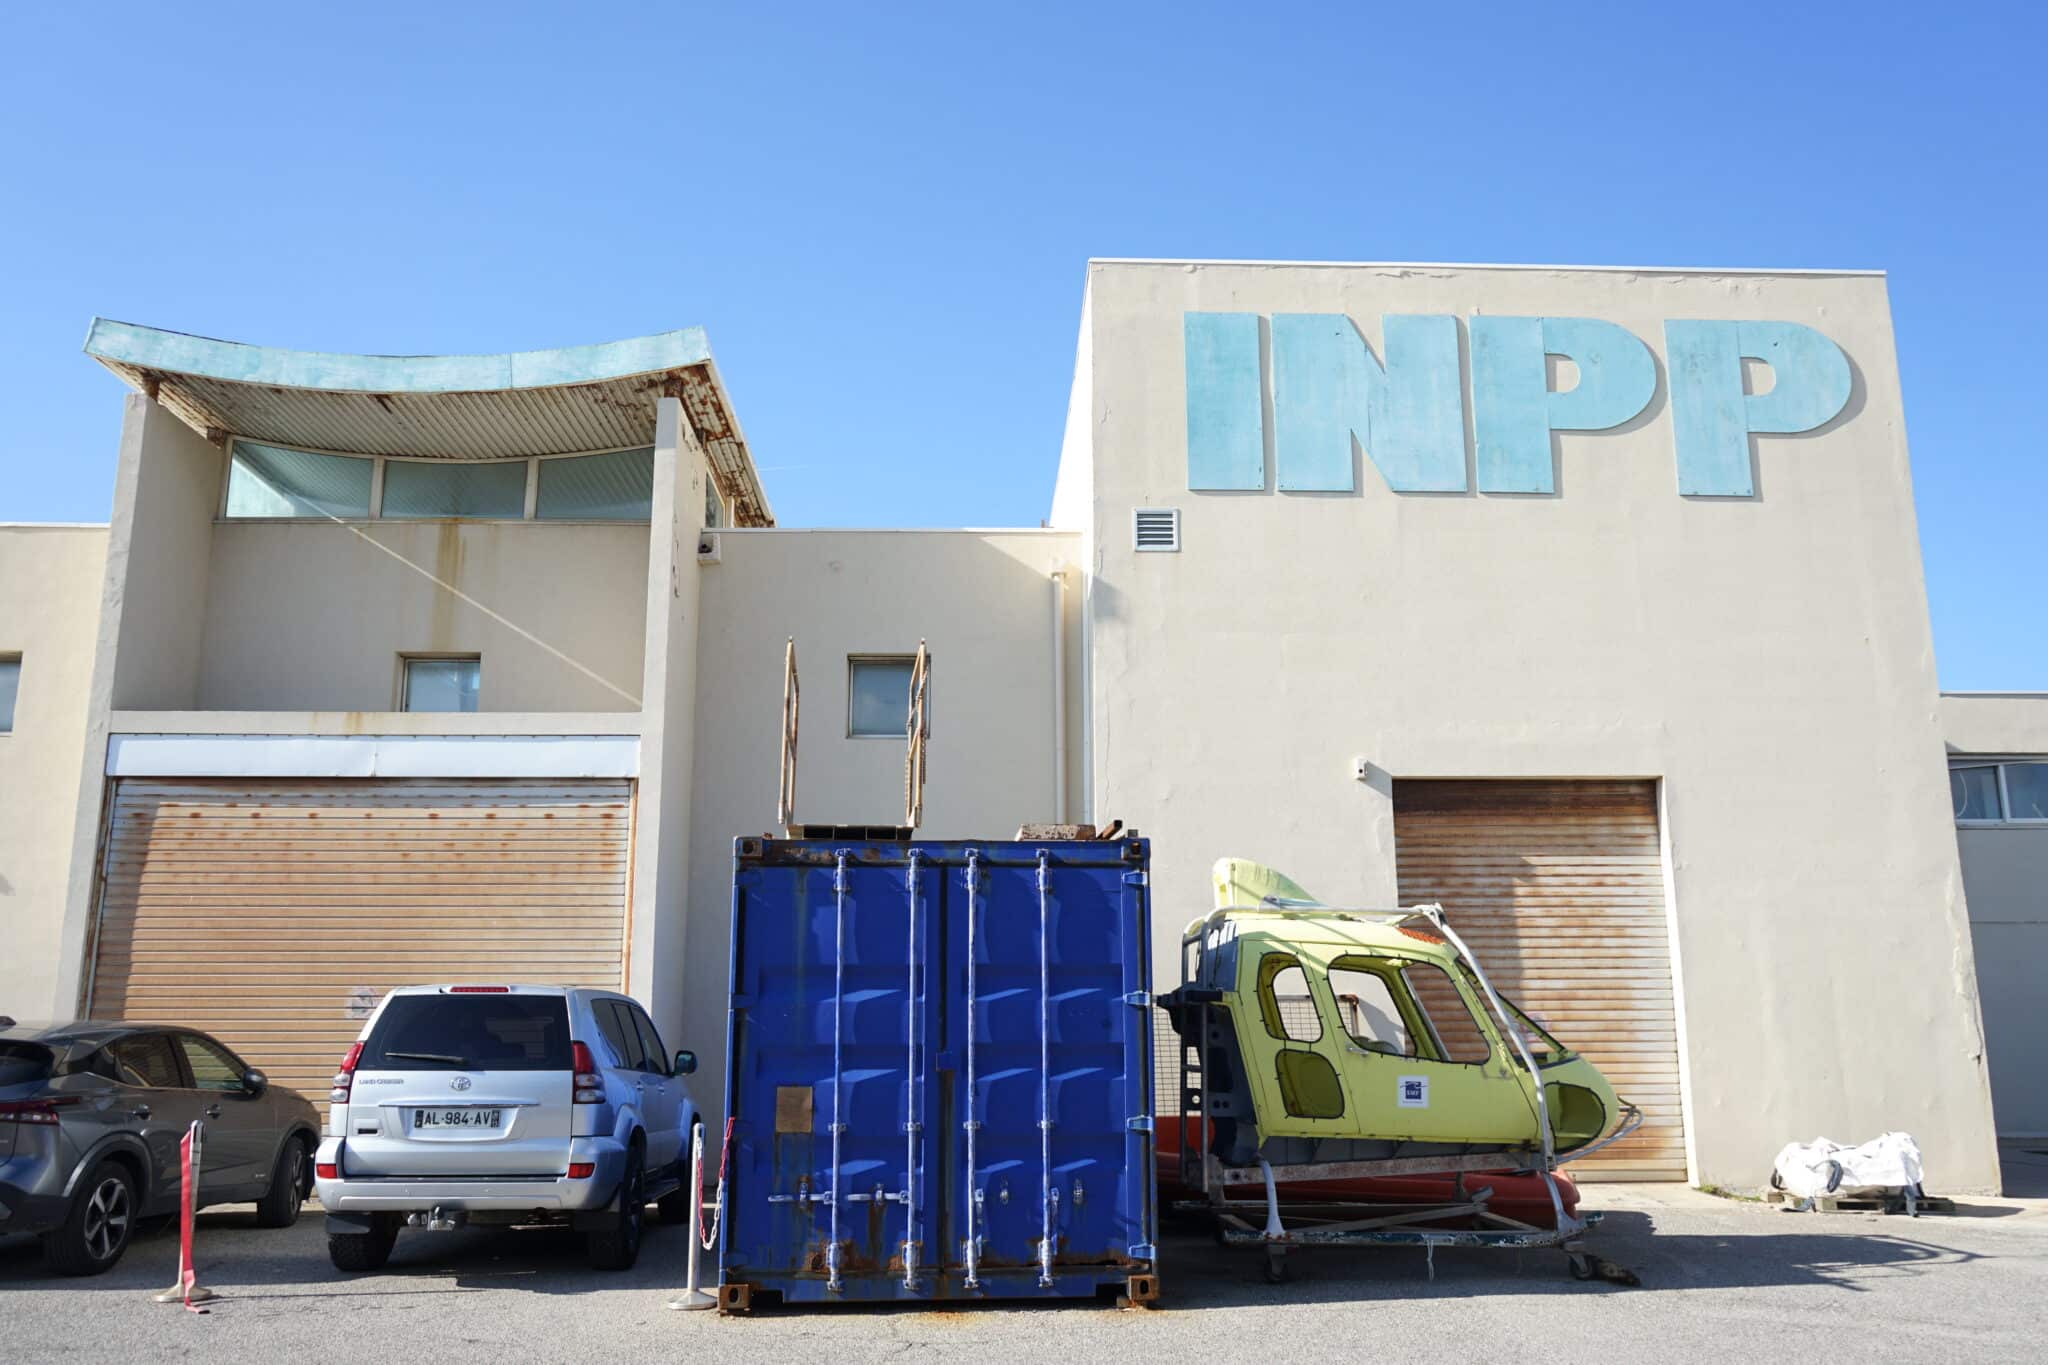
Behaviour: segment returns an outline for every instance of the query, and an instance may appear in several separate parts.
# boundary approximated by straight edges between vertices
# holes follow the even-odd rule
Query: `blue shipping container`
[[[1156,1234],[1147,841],[914,843],[747,839],[736,840],[726,1090],[733,1129],[719,1271],[729,1305],[767,1293],[792,1302],[1090,1296],[1109,1285],[1152,1296]]]

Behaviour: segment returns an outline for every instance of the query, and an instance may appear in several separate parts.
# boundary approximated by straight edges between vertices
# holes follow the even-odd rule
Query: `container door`
[[[953,1159],[963,1178],[955,1197],[961,1240],[950,1258],[965,1278],[971,1263],[980,1282],[1020,1275],[1042,1290],[1071,1269],[1119,1265],[1150,1256],[1152,1169],[1149,1099],[1150,1038],[1143,866],[1074,851],[1010,846],[993,866],[976,860],[980,886],[970,886],[967,867],[949,869],[949,900],[957,906],[953,969],[963,999],[972,962],[971,1008],[958,1013],[953,1051],[963,1071]]]
[[[930,1168],[934,1131],[929,978],[940,869],[890,851],[891,862],[830,854],[795,864],[742,865],[737,883],[731,1050],[728,1103],[748,1129],[739,1144],[723,1258],[727,1276],[802,1277],[792,1292],[839,1298],[897,1297],[908,1280],[929,1282],[942,1203]]]

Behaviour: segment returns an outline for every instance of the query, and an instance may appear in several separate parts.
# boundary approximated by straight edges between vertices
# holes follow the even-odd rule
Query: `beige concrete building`
[[[317,1089],[368,1002],[399,982],[482,976],[627,984],[677,1044],[721,1062],[731,839],[775,826],[785,645],[796,639],[803,699],[797,811],[804,822],[893,825],[902,818],[902,669],[922,640],[935,665],[924,837],[1008,837],[1022,822],[1123,820],[1153,836],[1159,983],[1176,980],[1178,926],[1207,907],[1209,863],[1227,853],[1273,862],[1332,902],[1441,901],[1512,992],[1595,1059],[1651,1121],[1590,1173],[1756,1187],[1785,1140],[1913,1131],[1942,1191],[1996,1188],[1995,1130],[2038,1103],[2038,990],[2024,974],[1976,970],[2009,914],[2041,929],[2024,803],[2048,703],[1938,698],[1883,277],[1863,274],[1096,261],[1089,266],[1071,405],[1046,528],[948,532],[778,528],[701,332],[511,357],[316,357],[99,322],[87,350],[130,385],[111,527],[102,533],[0,529],[0,658],[21,655],[22,700],[0,801],[33,784],[44,833],[0,832],[0,890],[29,950],[0,965],[0,1010],[168,1015],[220,1032],[284,1082]],[[1955,816],[1943,783],[1982,789],[1981,758],[2000,776],[1997,830]],[[28,708],[68,668],[68,714]],[[1979,871],[1980,835],[2019,857]]]
[[[0,924],[5,926],[7,951],[0,954],[0,1013],[47,1014],[54,1005],[61,953],[60,931],[88,710],[87,701],[107,540],[106,527],[0,524]]]
[[[1945,694],[1941,714],[1949,755],[1952,800],[1981,992],[1999,1133],[2012,1139],[2048,1138],[2048,942],[2048,693]]]

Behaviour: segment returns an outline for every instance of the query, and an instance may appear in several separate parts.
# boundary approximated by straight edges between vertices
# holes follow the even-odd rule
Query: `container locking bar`
[[[981,1125],[976,1116],[976,1037],[978,1028],[977,951],[978,894],[980,883],[979,849],[968,849],[965,876],[967,895],[966,957],[967,961],[965,1073],[966,1081],[965,1155],[966,1161],[966,1237],[963,1249],[964,1288],[978,1289],[981,1284],[978,1273],[981,1241],[979,1219],[982,1197],[978,1186],[976,1138]]]
[[[915,1291],[917,1269],[916,1206],[915,1199],[919,1125],[917,1120],[918,1058],[918,886],[921,853],[913,848],[908,860],[908,929],[906,1001],[906,1053],[905,1104],[906,1164],[902,1199],[905,1209],[905,1231],[902,1249],[905,1290]]]
[[[1053,1182],[1051,1147],[1053,1121],[1050,1094],[1051,1061],[1050,1056],[1050,896],[1049,851],[1040,848],[1037,855],[1037,885],[1040,921],[1040,1017],[1041,1031],[1040,1120],[1042,1176],[1042,1234],[1039,1252],[1040,1273],[1038,1283],[1041,1288],[1053,1287],[1054,1225],[1059,1197]]]
[[[835,967],[833,1009],[833,1120],[831,1126],[831,1188],[828,1243],[826,1249],[827,1291],[838,1292],[843,1289],[839,1260],[840,1253],[839,1182],[841,1173],[843,1062],[843,1013],[845,958],[844,929],[848,850],[836,850],[834,878],[835,926]]]

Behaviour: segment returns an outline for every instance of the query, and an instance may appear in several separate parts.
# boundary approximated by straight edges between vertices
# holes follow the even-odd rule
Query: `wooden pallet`
[[[1918,1214],[1953,1214],[1957,1210],[1951,1198],[1925,1195],[1915,1197],[1910,1211],[1904,1190],[1890,1190],[1874,1195],[1821,1195],[1807,1202],[1787,1191],[1772,1189],[1764,1194],[1765,1203],[1779,1206],[1786,1212],[1814,1211],[1826,1213]]]

